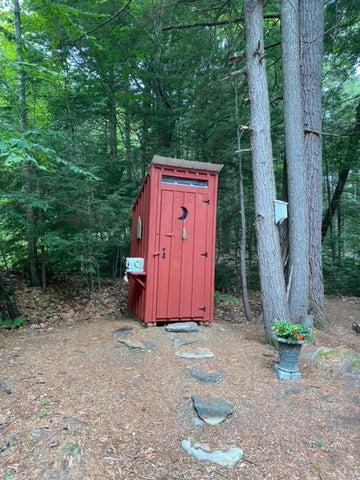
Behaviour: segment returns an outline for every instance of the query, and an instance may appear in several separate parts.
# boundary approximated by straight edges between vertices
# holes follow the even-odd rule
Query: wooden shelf
[[[145,289],[146,286],[144,282],[140,277],[144,277],[146,276],[146,272],[126,272],[128,276],[129,275],[132,276],[134,279],[141,287]]]

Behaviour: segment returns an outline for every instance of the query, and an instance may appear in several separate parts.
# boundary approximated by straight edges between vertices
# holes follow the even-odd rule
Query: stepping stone
[[[192,445],[190,440],[182,440],[182,446],[186,452],[193,456],[196,460],[203,461],[209,461],[231,469],[233,469],[238,462],[242,459],[243,455],[243,450],[239,448],[234,447],[225,452],[218,450],[211,451],[211,450],[208,446],[199,443],[195,443]]]
[[[148,350],[152,348],[156,345],[156,342],[144,341],[146,342],[136,342],[131,340],[125,339],[121,339],[117,341],[123,344],[130,348],[137,349]]]
[[[6,394],[8,395],[12,394],[12,391],[8,388],[7,387],[4,382],[3,383],[0,379],[0,393]]]
[[[207,423],[211,425],[216,425],[223,422],[227,418],[233,413],[233,405],[226,401],[218,398],[204,399],[197,396],[192,396],[193,405],[198,417]]]
[[[214,355],[209,349],[205,348],[198,348],[191,351],[181,352],[177,352],[174,354],[178,357],[188,359],[197,359],[210,358],[214,357]]]
[[[114,331],[114,335],[117,337],[123,338],[128,337],[133,335],[133,334],[131,330],[133,329],[125,327],[124,328],[120,328]]]
[[[169,332],[197,332],[199,327],[197,323],[195,322],[176,322],[166,325],[165,329]]]
[[[211,384],[216,383],[223,379],[223,375],[220,373],[209,373],[201,371],[195,366],[188,366],[187,368],[189,371],[191,376],[196,379],[203,383],[207,384]]]
[[[172,338],[172,345],[175,347],[180,347],[186,345],[192,344],[197,342],[199,340],[189,340],[174,338]]]

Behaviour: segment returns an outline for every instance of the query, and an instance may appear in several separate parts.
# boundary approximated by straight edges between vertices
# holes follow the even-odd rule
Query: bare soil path
[[[276,351],[264,343],[262,326],[253,322],[240,324],[241,312],[238,306],[219,305],[214,323],[194,333],[178,334],[167,332],[164,327],[146,328],[125,313],[123,295],[119,295],[119,285],[109,285],[96,300],[83,297],[79,291],[64,288],[43,294],[24,288],[18,305],[32,323],[16,331],[0,331],[0,478],[4,480],[54,479],[58,480],[115,479],[187,480],[227,479],[262,480],[360,480],[360,337],[351,328],[352,323],[360,321],[360,299],[327,298],[327,313],[331,322],[330,332],[315,332],[315,344],[303,347],[300,360],[301,382],[280,382],[275,375],[272,368],[278,357]],[[239,447],[244,450],[244,458],[231,470],[209,462],[199,462],[182,449],[181,442],[185,439],[202,442],[212,450]],[[192,395],[208,398],[222,398],[234,406],[233,415],[220,425],[195,424],[196,417],[191,400]],[[194,360],[179,359],[174,353],[189,346],[173,347],[172,338],[196,339],[195,347],[208,347],[214,354],[213,358]],[[223,380],[214,384],[204,384],[191,377],[187,368],[190,364],[210,373],[222,372]],[[143,349],[132,348],[119,341],[119,329],[128,329],[132,342],[152,342],[155,346]]]

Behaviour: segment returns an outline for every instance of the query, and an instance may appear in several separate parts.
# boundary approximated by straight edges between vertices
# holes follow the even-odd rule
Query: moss
[[[325,349],[323,350],[319,350],[317,353],[317,358],[321,358],[326,357],[332,355],[334,355],[340,352],[340,350],[335,349],[329,350],[325,350]]]
[[[352,370],[356,370],[360,369],[360,355],[354,352],[348,352],[350,351],[346,352],[345,351],[344,357],[349,363],[350,366]]]
[[[358,360],[353,361],[350,365],[353,370],[357,370],[360,369],[360,359]]]

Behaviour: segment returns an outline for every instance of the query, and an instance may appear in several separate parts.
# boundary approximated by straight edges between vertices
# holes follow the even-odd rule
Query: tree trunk
[[[308,312],[309,278],[308,249],[308,211],[306,167],[304,161],[304,139],[303,126],[300,69],[299,2],[295,1],[281,0],[281,34],[283,77],[284,119],[285,131],[285,142],[289,211],[289,273],[291,277],[291,284],[289,288],[289,302],[290,316],[293,321],[300,322],[304,319]]]
[[[125,106],[124,117],[124,141],[125,145],[126,165],[126,173],[127,179],[130,183],[132,181],[134,176],[133,173],[133,163],[131,145],[131,125],[130,108],[130,103],[127,99]],[[126,86],[126,93],[130,92],[130,87],[128,83]]]
[[[289,316],[281,258],[279,237],[274,217],[275,183],[273,167],[269,103],[264,52],[263,29],[263,2],[258,0],[244,0],[247,71],[247,78],[249,90],[250,110],[250,129],[252,157],[255,209],[255,223],[259,263],[260,283],[263,311],[263,318],[265,325],[265,337],[267,342],[272,343],[272,323],[277,317],[287,321]]]
[[[324,304],[324,293],[322,263],[321,230],[323,204],[322,199],[322,138],[320,133],[322,129],[322,72],[323,50],[324,14],[324,4],[322,0],[300,1],[300,14],[301,56],[301,86],[303,102],[304,142],[304,156],[307,167],[309,214],[309,289],[310,309],[315,316],[315,320],[323,318]]]
[[[241,225],[240,234],[240,268],[241,284],[243,304],[245,315],[247,320],[251,320],[253,317],[249,302],[247,282],[246,255],[246,222],[244,198],[242,163],[241,142],[241,137],[240,126],[238,123],[239,114],[238,101],[238,86],[235,84],[235,113],[237,132],[238,165],[239,177],[239,198],[240,220]]]
[[[40,287],[40,281],[37,269],[37,242],[34,230],[35,226],[34,213],[31,203],[31,187],[30,162],[25,160],[23,163],[22,170],[25,194],[25,208],[27,227],[27,245],[30,274],[30,281],[32,286]],[[24,71],[22,65],[23,61],[22,54],[22,38],[19,0],[13,0],[13,6],[16,46],[16,56],[18,76],[18,90],[19,110],[20,122],[22,131],[26,133],[27,127],[27,115],[26,100],[25,77]]]
[[[110,98],[109,125],[109,141],[110,153],[110,157],[113,163],[116,163],[118,159],[117,136],[117,121],[116,102],[115,98]]]
[[[327,209],[322,222],[322,237],[326,237],[325,236],[331,224],[332,219],[340,204],[340,199],[346,183],[350,169],[348,168],[343,168],[339,173],[338,181],[333,195],[332,196],[328,209]]]

